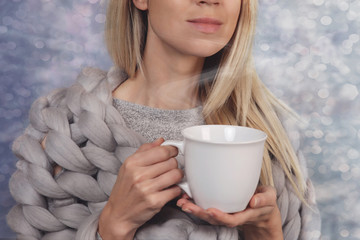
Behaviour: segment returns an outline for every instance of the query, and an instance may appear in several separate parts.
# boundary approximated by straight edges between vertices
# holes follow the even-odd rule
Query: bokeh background
[[[259,19],[254,53],[258,72],[268,87],[280,98],[298,112],[307,124],[304,134],[303,150],[308,160],[309,173],[315,185],[319,207],[322,215],[322,234],[324,240],[360,239],[360,100],[359,94],[360,80],[360,0],[305,0],[299,1],[277,0],[260,0]],[[14,171],[16,159],[11,152],[11,142],[21,134],[28,123],[28,111],[32,102],[38,97],[58,87],[70,86],[83,66],[94,66],[107,70],[112,64],[106,52],[103,40],[103,29],[105,20],[106,0],[0,0],[0,202],[0,238],[14,238],[14,234],[6,226],[5,215],[14,203],[8,189],[8,179]]]

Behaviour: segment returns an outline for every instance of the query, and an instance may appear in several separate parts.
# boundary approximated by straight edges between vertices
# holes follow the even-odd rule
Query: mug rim
[[[188,139],[194,141],[206,143],[211,144],[223,144],[230,145],[245,144],[249,144],[261,142],[266,140],[267,139],[267,135],[264,131],[254,128],[247,127],[243,126],[231,125],[211,124],[207,125],[199,125],[188,127],[182,130],[181,132],[185,139]],[[235,141],[231,142],[223,141],[212,141],[201,139],[199,139],[189,135],[190,134],[185,132],[190,130],[188,129],[201,128],[205,126],[209,127],[222,128],[228,127],[246,129],[257,132],[263,135],[261,138],[255,140],[247,141]]]

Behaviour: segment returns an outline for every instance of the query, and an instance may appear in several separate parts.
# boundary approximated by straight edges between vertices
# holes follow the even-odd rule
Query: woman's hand
[[[178,200],[177,205],[182,208],[183,211],[190,213],[214,225],[224,225],[230,227],[234,227],[238,226],[242,229],[246,239],[271,239],[282,240],[283,238],[281,218],[280,212],[277,206],[276,199],[276,191],[273,187],[267,186],[259,186],[251,199],[247,208],[241,212],[229,214],[214,208],[212,208],[205,210],[194,204],[185,193],[182,198]]]
[[[109,199],[100,216],[99,221],[99,232],[103,239],[132,239],[137,229],[138,228],[153,217],[168,202],[181,194],[181,189],[177,186],[173,186],[183,178],[183,172],[179,169],[175,157],[178,152],[176,148],[171,146],[160,146],[164,140],[160,139],[154,142],[142,145],[139,149],[124,162],[119,171],[117,179]]]

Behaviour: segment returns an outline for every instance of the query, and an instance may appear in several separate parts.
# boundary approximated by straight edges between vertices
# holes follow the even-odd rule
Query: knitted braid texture
[[[23,135],[16,139],[13,145],[13,152],[18,158],[17,169],[9,181],[10,192],[18,204],[12,208],[7,217],[8,224],[17,234],[17,239],[31,240],[40,239],[62,240],[73,239],[90,240],[95,239],[99,215],[109,196],[116,179],[118,171],[125,159],[136,151],[145,141],[143,137],[126,127],[125,123],[119,112],[112,105],[112,91],[123,81],[127,78],[126,74],[119,69],[114,67],[107,73],[96,69],[88,68],[83,70],[75,84],[69,88],[56,90],[46,97],[42,97],[35,101],[30,110],[30,124]],[[213,227],[206,225],[195,224],[189,217],[180,211],[165,207],[158,217],[159,221],[153,221],[148,223],[138,231],[135,239],[239,239],[236,230],[223,227]],[[284,235],[285,239],[291,240],[298,239],[302,227],[306,222],[301,223],[302,204],[293,192],[280,167],[274,164],[274,172],[276,188],[278,193],[278,203],[282,216]],[[55,164],[63,167],[64,171],[54,177],[52,168]],[[40,145],[46,136],[45,149]]]

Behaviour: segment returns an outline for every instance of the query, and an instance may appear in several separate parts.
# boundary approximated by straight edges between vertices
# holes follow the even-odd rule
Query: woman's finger
[[[185,193],[184,192],[182,196],[177,202],[177,206],[181,208],[183,205],[189,202],[193,203],[192,199]]]
[[[183,193],[182,197],[181,198],[189,200],[191,200],[190,196],[186,193]]]
[[[215,208],[211,208],[206,211],[208,215],[212,217],[215,221],[221,223],[221,225],[225,225],[232,228],[233,227],[240,225],[241,225],[246,222],[246,221],[249,216],[249,214],[245,214],[245,212],[242,212],[234,214],[225,213]]]
[[[148,180],[149,192],[156,192],[161,191],[174,185],[181,181],[181,178],[182,180],[184,174],[183,171],[177,168],[169,171],[153,179]]]
[[[255,194],[250,201],[248,208],[243,211],[236,213],[227,213],[223,212],[218,209],[214,208],[207,209],[206,211],[195,204],[191,200],[186,198],[186,196],[178,200],[177,205],[181,207],[183,211],[191,213],[196,216],[212,224],[221,225],[225,225],[229,227],[235,227],[241,225],[252,223],[258,223],[269,218],[269,217],[277,206],[276,205],[276,192],[273,187],[263,186],[259,186]]]
[[[135,153],[132,157],[131,161],[135,161],[135,163],[139,166],[150,166],[155,164],[161,162],[165,161],[171,158],[176,157],[178,153],[178,149],[176,147],[170,146],[156,146],[146,150]]]
[[[161,191],[154,194],[154,199],[155,207],[158,207],[162,208],[164,205],[173,199],[177,197],[181,194],[181,188],[175,185],[176,186],[173,186]],[[156,205],[156,204],[160,204],[157,206]]]
[[[178,164],[176,159],[174,158],[173,158],[168,159],[168,160],[154,164],[155,165],[148,166],[141,168],[140,172],[139,173],[139,178],[140,182],[142,180],[152,179],[157,177],[169,171],[174,169],[178,169]]]
[[[146,143],[142,145],[138,148],[136,152],[139,152],[146,151],[157,146],[160,146],[164,141],[164,139],[163,138],[159,138],[154,141],[149,143]]]
[[[190,213],[195,216],[211,224],[216,225],[221,225],[221,223],[216,221],[213,217],[208,214],[205,210],[193,203],[189,200],[183,199],[183,200],[185,203],[181,207],[184,212]]]
[[[276,207],[276,191],[273,187],[269,186],[261,186],[257,188],[255,195],[251,199],[248,208],[241,212],[230,214],[225,213],[217,209],[212,208],[207,210],[207,211],[216,221],[221,222],[228,226],[241,225],[251,222],[255,222],[261,220],[265,218],[272,213],[272,212]]]
[[[254,196],[251,199],[249,203],[249,207],[252,208],[262,208],[268,206],[275,206],[276,204],[276,189],[270,186],[261,186],[259,187],[258,187],[256,192]]]
[[[222,224],[220,225],[225,225],[229,227],[233,227],[246,224],[248,223],[257,222],[267,218],[268,215],[273,211],[274,207],[270,206],[271,207],[265,207],[257,209],[255,209],[249,208],[241,212],[228,214],[230,213],[225,213],[217,209],[213,208],[208,209],[207,212],[216,222],[220,222]]]

